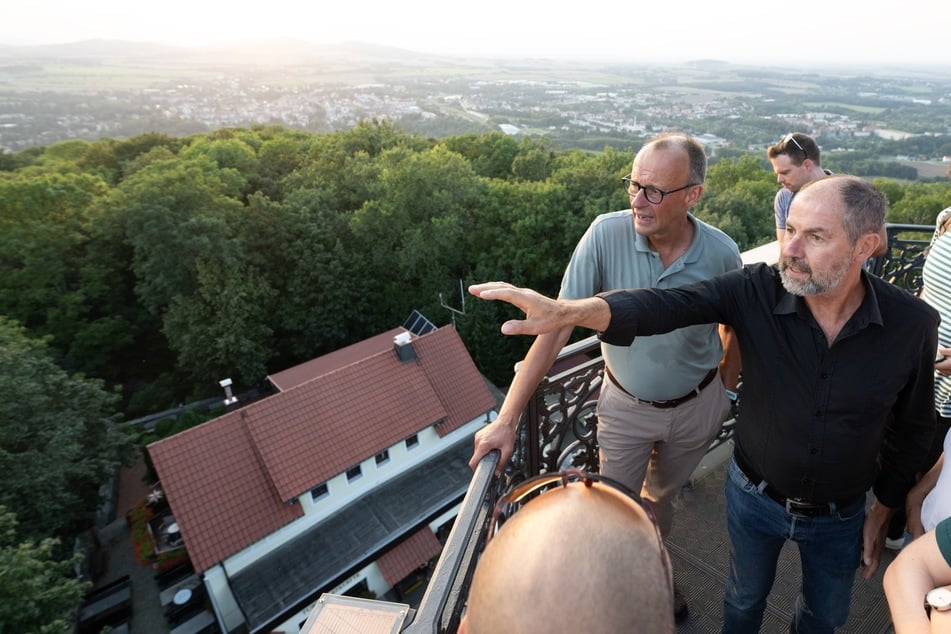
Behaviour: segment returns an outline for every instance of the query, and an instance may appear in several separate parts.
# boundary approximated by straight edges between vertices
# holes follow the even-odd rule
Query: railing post
[[[540,429],[542,421],[542,408],[540,402],[543,398],[549,381],[549,377],[544,377],[529,401],[522,423],[526,427],[524,436],[527,444],[525,451],[525,472],[523,476],[527,478],[540,472],[541,464],[541,442]]]

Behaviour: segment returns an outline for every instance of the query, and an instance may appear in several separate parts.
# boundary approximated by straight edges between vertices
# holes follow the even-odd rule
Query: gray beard
[[[809,269],[809,277],[804,280],[793,279],[787,272],[789,265],[788,260],[782,260],[780,264],[780,275],[784,289],[791,294],[799,296],[819,295],[827,292],[839,285],[844,278],[848,270],[848,262],[837,264],[827,275],[817,276]]]

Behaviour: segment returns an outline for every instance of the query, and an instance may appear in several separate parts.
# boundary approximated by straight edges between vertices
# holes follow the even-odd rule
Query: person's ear
[[[857,242],[855,253],[856,257],[863,262],[874,255],[878,250],[881,243],[881,236],[877,233],[870,233],[860,236]]]
[[[461,619],[457,630],[457,634],[466,634],[466,615],[463,615]]]
[[[703,192],[703,184],[699,184],[691,187],[688,192],[686,201],[688,206],[691,206],[697,203]]]

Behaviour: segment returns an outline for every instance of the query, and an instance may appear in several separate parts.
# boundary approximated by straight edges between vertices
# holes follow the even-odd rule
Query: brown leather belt
[[[627,391],[616,379],[607,366],[605,366],[605,373],[611,381],[624,393],[642,403],[661,409],[667,409],[676,407],[695,398],[706,387],[710,384],[717,375],[718,368],[711,369],[694,389],[690,392],[678,398],[666,400],[657,400],[653,401],[639,398]]]

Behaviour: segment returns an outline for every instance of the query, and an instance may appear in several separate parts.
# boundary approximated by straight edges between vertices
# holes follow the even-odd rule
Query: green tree
[[[306,164],[311,148],[314,143],[314,137],[305,133],[288,131],[276,135],[264,141],[258,151],[260,170],[261,189],[270,199],[281,200],[284,196],[284,179]]]
[[[555,157],[555,153],[548,148],[546,140],[536,140],[526,137],[522,141],[519,147],[519,151],[512,161],[511,168],[512,175],[518,180],[533,181],[544,181],[550,174]]]
[[[259,163],[256,150],[244,141],[236,138],[213,139],[203,136],[199,136],[194,139],[191,144],[180,151],[179,155],[186,160],[201,157],[207,157],[213,160],[219,168],[229,168],[234,170],[244,178],[246,182],[242,187],[242,191],[246,188],[248,183],[256,179],[259,171]]]
[[[78,306],[81,302],[80,278],[77,263],[87,248],[91,209],[94,204],[108,193],[108,184],[93,175],[25,172],[0,180],[0,280],[0,313],[21,322],[37,334],[54,336],[56,347],[66,350],[74,337],[79,318]]]
[[[156,315],[161,315],[174,297],[194,293],[196,283],[196,261],[206,253],[228,252],[229,226],[233,216],[240,214],[243,207],[239,199],[246,180],[231,167],[221,168],[205,156],[193,159],[154,162],[122,182],[110,201],[109,208],[125,231],[125,239],[133,248],[131,265],[136,278],[136,292],[143,305]]]
[[[773,201],[778,188],[772,172],[764,169],[758,158],[747,155],[737,160],[727,159],[719,161],[710,167],[705,181],[704,194],[692,211],[697,217],[722,230],[732,237],[743,251],[775,240],[775,223],[773,211]]]
[[[49,538],[40,540],[21,540],[17,538],[16,515],[0,504],[0,632],[32,634],[61,634],[72,630],[71,613],[78,608],[90,584],[71,578],[72,567],[77,563],[78,557],[63,561],[56,557],[57,541]]]
[[[285,367],[353,343],[372,331],[372,325],[375,321],[376,283],[369,258],[363,255],[349,227],[350,215],[335,209],[333,192],[324,189],[299,189],[288,195],[283,207],[282,224],[288,236],[281,252],[287,259],[280,278],[283,282],[280,300],[278,335],[279,354]]]
[[[886,218],[887,222],[929,225],[933,225],[938,213],[951,204],[951,182],[943,181],[927,183],[902,183],[888,179],[876,179],[872,182],[880,189],[886,193],[890,203]]]
[[[383,166],[368,201],[352,215],[350,224],[358,249],[369,259],[372,278],[378,283],[376,297],[377,328],[384,329],[402,321],[413,307],[429,315],[438,308],[438,291],[455,288],[454,280],[468,268],[466,242],[475,211],[480,204],[483,188],[479,178],[465,159],[443,147],[416,152],[403,148],[394,148],[383,153],[378,160]]]
[[[178,295],[173,298],[166,314],[163,328],[173,350],[177,351],[179,365],[197,383],[216,381],[230,375],[248,385],[253,385],[266,377],[267,363],[274,351],[273,332],[269,322],[275,308],[276,293],[269,285],[265,277],[252,267],[209,259],[197,260],[197,289],[191,296]]]
[[[112,476],[122,460],[128,456],[130,439],[115,427],[117,396],[105,391],[101,382],[65,373],[50,358],[45,342],[28,338],[23,327],[0,317],[0,392],[5,396],[0,403],[0,504],[16,510],[19,522],[19,538],[39,540],[53,535],[70,544],[73,537],[91,526],[100,501],[99,487]]]
[[[475,172],[481,176],[492,178],[506,179],[512,176],[513,170],[513,162],[520,153],[520,144],[510,136],[498,131],[494,131],[481,134],[464,134],[443,139],[440,144],[452,151],[458,153],[468,160]]]

